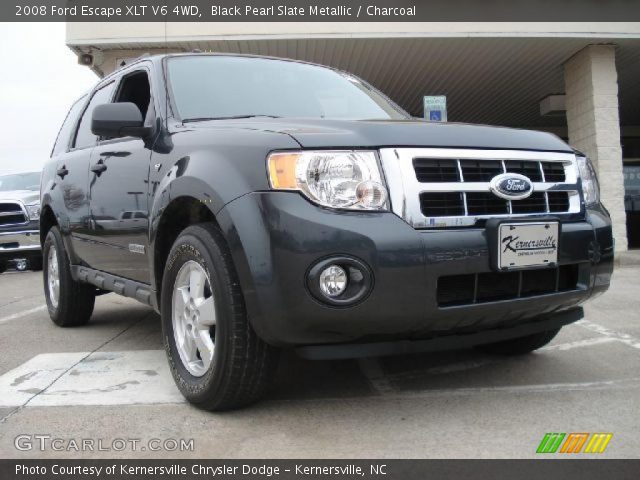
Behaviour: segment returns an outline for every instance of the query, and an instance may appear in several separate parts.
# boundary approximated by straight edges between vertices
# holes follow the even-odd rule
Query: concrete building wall
[[[584,153],[594,162],[600,181],[602,201],[611,213],[614,226],[614,236],[616,240],[616,250],[621,251],[627,250],[626,219],[624,204],[624,191],[622,167],[622,151],[620,141],[620,131],[617,76],[615,61],[615,45],[591,45],[580,51],[566,63],[565,68],[567,123],[570,144]]]

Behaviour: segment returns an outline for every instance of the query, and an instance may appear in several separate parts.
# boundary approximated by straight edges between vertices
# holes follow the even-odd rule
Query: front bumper
[[[0,258],[4,259],[21,258],[40,252],[41,248],[40,243],[39,230],[27,229],[29,230],[21,230],[4,232],[0,231]]]
[[[218,219],[229,243],[244,294],[249,317],[256,332],[267,342],[281,346],[300,346],[354,342],[365,343],[402,340],[416,340],[452,334],[464,334],[528,323],[546,318],[579,305],[595,293],[608,289],[613,266],[613,244],[610,219],[602,208],[588,210],[584,220],[562,224],[558,257],[559,265],[575,265],[578,273],[576,289],[530,297],[443,308],[437,298],[438,278],[445,276],[491,272],[487,234],[484,228],[416,230],[391,212],[354,212],[336,211],[315,206],[297,194],[286,192],[257,192],[236,199],[218,213]],[[305,281],[308,270],[316,261],[333,255],[344,255],[357,258],[369,266],[374,278],[374,288],[367,298],[355,306],[338,308],[320,303],[308,292]]]

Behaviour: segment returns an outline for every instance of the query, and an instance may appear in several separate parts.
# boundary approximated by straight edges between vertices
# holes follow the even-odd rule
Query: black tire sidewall
[[[180,391],[189,401],[195,404],[210,401],[212,396],[219,392],[225,370],[229,333],[228,319],[234,314],[230,299],[232,298],[224,288],[228,283],[224,261],[216,241],[203,227],[190,227],[180,235],[170,252],[164,272],[161,299],[163,342],[173,376]],[[176,347],[172,321],[173,310],[172,306],[174,285],[180,268],[189,260],[195,261],[203,267],[209,278],[216,310],[215,346],[213,362],[208,371],[201,377],[193,376],[184,366]]]
[[[49,231],[45,239],[42,250],[43,258],[43,278],[45,298],[50,317],[56,324],[61,325],[60,313],[61,307],[61,303],[66,285],[66,275],[65,262],[62,262],[63,256],[66,255],[61,236],[57,228],[53,227]],[[52,245],[56,248],[56,253],[58,264],[59,279],[60,283],[57,307],[54,307],[50,299],[48,283],[49,265],[49,252]]]
[[[72,275],[70,261],[60,232],[58,227],[52,227],[47,234],[43,246],[43,286],[47,306],[51,320],[57,325],[63,327],[74,327],[84,325],[89,321],[93,311],[95,299],[95,288],[91,285],[75,281]],[[56,247],[58,266],[59,284],[59,292],[58,305],[54,307],[49,296],[48,281],[49,251],[52,246]]]

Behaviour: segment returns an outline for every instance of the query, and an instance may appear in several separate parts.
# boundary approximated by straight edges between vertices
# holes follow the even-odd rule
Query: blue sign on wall
[[[424,96],[423,99],[424,113],[424,117],[430,121],[441,122],[447,122],[447,105],[446,96]]]

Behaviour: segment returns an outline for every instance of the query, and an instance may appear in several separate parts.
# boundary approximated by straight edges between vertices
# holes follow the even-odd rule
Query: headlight
[[[41,206],[40,204],[36,204],[32,205],[27,205],[26,208],[30,220],[39,220],[40,218]]]
[[[268,170],[271,187],[280,190],[298,190],[314,202],[327,207],[360,210],[381,210],[387,207],[387,193],[375,152],[369,151],[309,151],[307,152],[283,152],[271,154],[268,158]]]
[[[599,186],[595,170],[591,162],[588,158],[579,156],[577,159],[579,171],[581,179],[583,195],[586,205],[592,205],[599,202]]]

